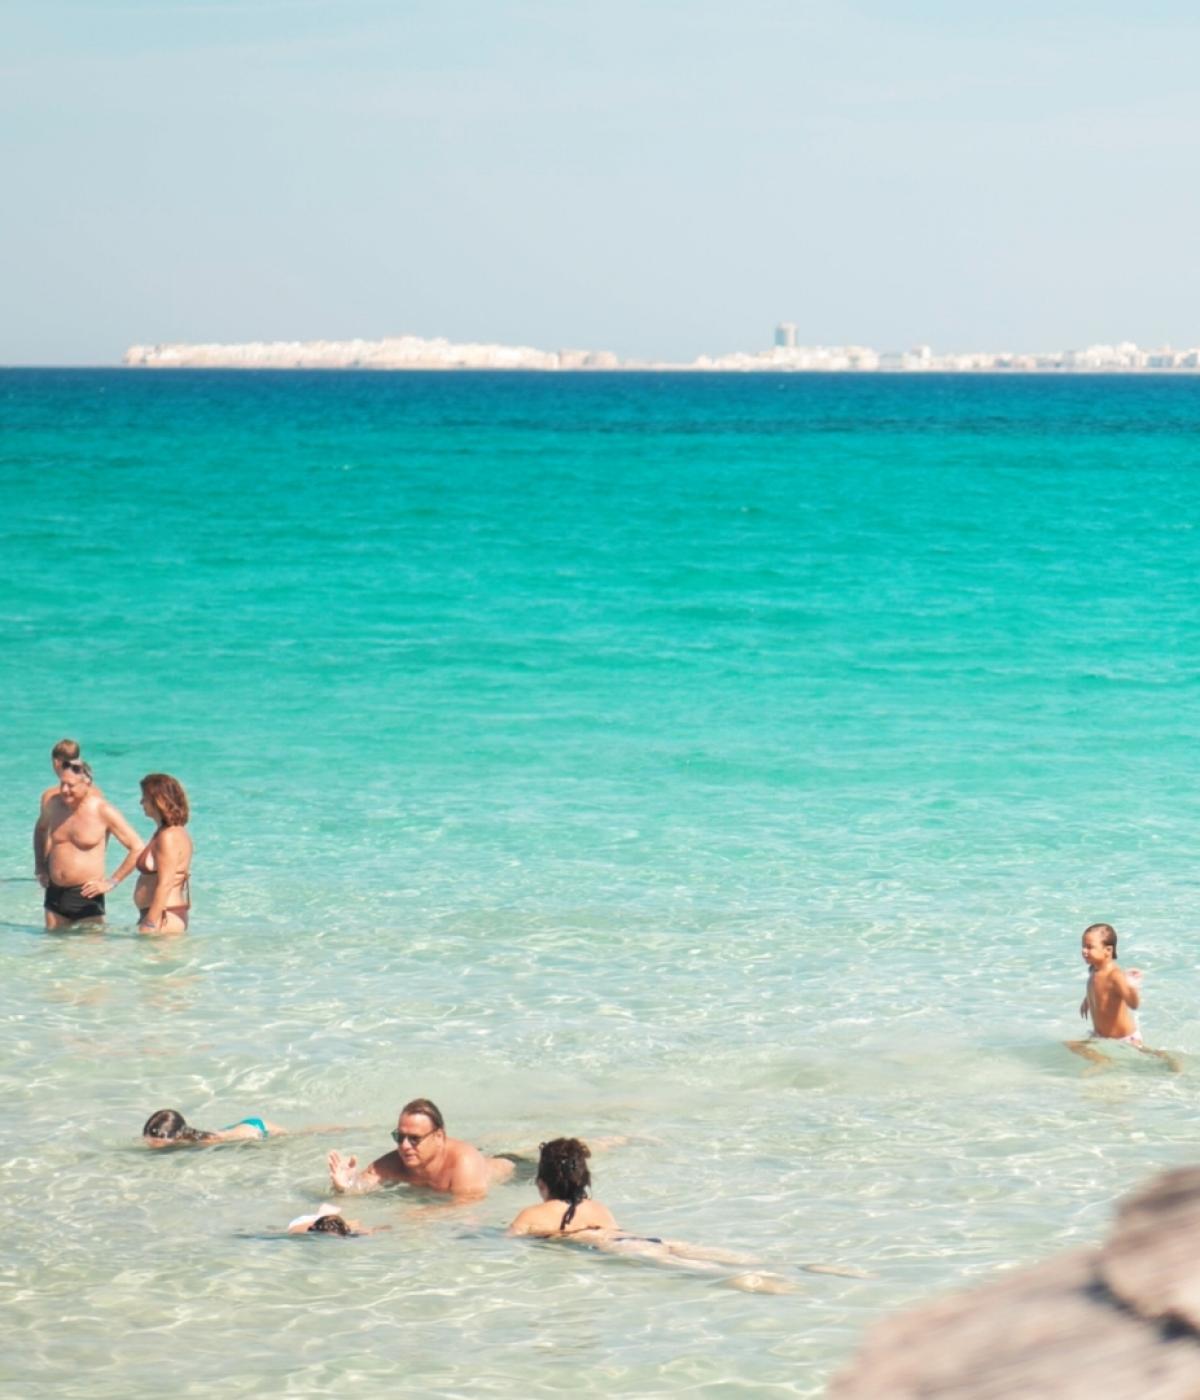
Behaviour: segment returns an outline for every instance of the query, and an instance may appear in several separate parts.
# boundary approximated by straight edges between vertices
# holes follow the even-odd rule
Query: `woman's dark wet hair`
[[[537,1178],[546,1188],[552,1199],[567,1201],[569,1206],[560,1224],[560,1229],[565,1229],[573,1217],[580,1202],[586,1198],[591,1184],[590,1171],[587,1164],[591,1152],[582,1140],[570,1138],[560,1138],[541,1144]]]
[[[319,1217],[309,1228],[309,1232],[331,1233],[342,1236],[348,1236],[351,1232],[344,1218],[336,1214],[327,1214]]]
[[[191,1142],[210,1140],[212,1134],[188,1126],[182,1114],[172,1109],[163,1109],[155,1112],[147,1120],[142,1129],[142,1137],[168,1141]]]

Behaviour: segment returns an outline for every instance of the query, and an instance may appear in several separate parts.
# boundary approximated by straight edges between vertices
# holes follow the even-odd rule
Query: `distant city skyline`
[[[1146,347],[1200,341],[1200,272],[1193,248],[1200,195],[1189,175],[1200,136],[1194,57],[1200,46],[1200,12],[1179,0],[1153,0],[1138,12],[1109,0],[1016,0],[1002,8],[923,0],[902,8],[883,1],[749,0],[735,10],[720,0],[613,0],[607,5],[360,0],[12,0],[0,9],[0,114],[8,200],[0,241],[6,274],[0,364],[115,363],[131,343],[422,337],[540,346],[591,345],[627,358],[676,361],[758,350],[780,317],[796,325],[797,345],[935,346],[950,354],[995,347],[1088,347],[1120,334]]]
[[[902,351],[881,351],[865,346],[803,346],[798,344],[795,324],[782,323],[776,327],[771,349],[698,357],[690,361],[661,361],[619,357],[607,349],[554,349],[406,336],[377,339],[133,345],[123,355],[123,364],[134,369],[297,369],[394,371],[468,369],[585,372],[638,370],[752,372],[1048,372],[1135,373],[1172,371],[1200,373],[1200,348],[1146,350],[1131,342],[1088,346],[1082,349],[1033,352],[991,351],[940,354],[927,344]]]

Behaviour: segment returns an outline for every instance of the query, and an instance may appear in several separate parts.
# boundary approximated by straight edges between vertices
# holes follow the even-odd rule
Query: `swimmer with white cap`
[[[315,1213],[301,1215],[292,1220],[287,1227],[287,1234],[316,1233],[325,1233],[343,1236],[372,1234],[385,1227],[372,1228],[358,1221],[346,1219],[336,1207],[323,1202]]]

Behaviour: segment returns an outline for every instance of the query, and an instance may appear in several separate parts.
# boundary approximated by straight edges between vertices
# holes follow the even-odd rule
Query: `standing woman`
[[[153,772],[141,780],[143,812],[157,823],[157,829],[137,858],[138,879],[133,898],[140,915],[138,928],[141,933],[179,933],[187,930],[190,907],[190,870],[194,843],[185,828],[189,818],[189,803],[183,787],[173,776]]]

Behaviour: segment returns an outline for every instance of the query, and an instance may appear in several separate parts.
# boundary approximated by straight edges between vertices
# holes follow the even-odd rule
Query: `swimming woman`
[[[157,824],[155,832],[137,858],[138,879],[134,892],[134,901],[139,913],[138,931],[153,933],[180,933],[187,930],[190,908],[190,871],[194,843],[185,828],[190,816],[187,795],[178,780],[168,774],[152,773],[141,779],[142,809]]]
[[[143,1126],[142,1135],[147,1146],[155,1148],[214,1145],[220,1143],[249,1140],[255,1140],[288,1135],[288,1130],[260,1117],[249,1117],[220,1130],[201,1130],[188,1125],[182,1114],[172,1109],[161,1109],[152,1114]]]
[[[601,1230],[619,1233],[616,1222],[609,1209],[589,1196],[591,1181],[588,1163],[590,1151],[587,1145],[578,1139],[560,1138],[541,1144],[536,1184],[543,1203],[522,1210],[509,1226],[508,1233],[513,1236],[531,1235],[545,1238]]]
[[[608,1208],[590,1196],[589,1148],[579,1139],[561,1138],[542,1144],[536,1181],[542,1203],[522,1210],[508,1228],[508,1235],[565,1240],[615,1254],[702,1272],[724,1273],[727,1284],[744,1291],[780,1293],[793,1291],[794,1284],[776,1274],[745,1270],[754,1261],[732,1252],[676,1241],[630,1234],[620,1229]],[[816,1264],[802,1266],[806,1271],[864,1278],[860,1271]]]

